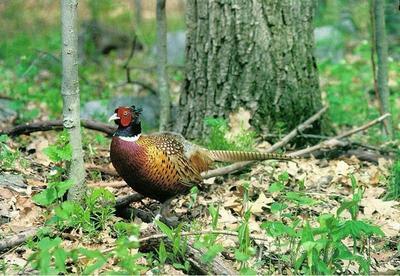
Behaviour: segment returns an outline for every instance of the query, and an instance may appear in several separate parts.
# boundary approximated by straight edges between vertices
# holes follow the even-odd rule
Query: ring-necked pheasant
[[[114,120],[119,127],[113,136],[110,151],[110,155],[112,163],[118,173],[127,183],[133,189],[144,196],[158,200],[163,203],[161,209],[161,214],[165,216],[165,212],[170,200],[179,194],[186,193],[194,186],[202,182],[201,172],[207,171],[214,161],[231,162],[254,160],[264,160],[268,159],[287,160],[294,159],[288,156],[268,153],[233,151],[207,150],[186,140],[179,134],[168,132],[146,135],[141,134],[141,124],[140,115],[142,110],[131,107],[118,107],[108,121]]]

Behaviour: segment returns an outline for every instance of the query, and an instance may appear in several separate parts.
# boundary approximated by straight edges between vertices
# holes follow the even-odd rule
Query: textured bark
[[[377,85],[380,99],[381,109],[381,113],[390,113],[389,95],[388,82],[388,66],[387,62],[388,54],[388,49],[386,35],[384,10],[385,0],[373,0],[374,10],[374,18],[375,42],[374,40],[377,56]],[[392,124],[391,117],[389,117],[384,121],[386,134],[389,138],[393,138],[393,128]]]
[[[167,52],[166,33],[167,29],[166,20],[166,13],[165,8],[166,4],[166,0],[157,0],[156,14],[157,22],[157,56],[158,60],[157,67],[157,79],[161,110],[160,111],[160,131],[164,131],[168,129],[170,118],[170,98],[168,86],[166,67],[167,65]]]
[[[293,0],[234,0],[230,1],[218,0],[201,0],[196,1],[187,1],[187,71],[179,104],[177,120],[174,130],[182,133],[189,138],[199,138],[207,134],[204,122],[204,117],[228,117],[229,113],[237,111],[240,106],[252,113],[251,123],[257,130],[272,131],[279,126],[289,130],[296,126],[321,108],[321,101],[316,64],[313,54],[314,49],[313,26],[314,1],[310,0],[299,1]]]
[[[77,54],[78,48],[77,11],[78,0],[61,0],[61,13],[62,35],[62,84],[63,112],[63,127],[69,132],[70,142],[72,149],[72,158],[69,170],[69,177],[74,183],[68,193],[68,200],[81,201],[86,191],[85,178],[85,171],[84,167],[82,145],[80,129],[80,104],[79,93],[78,70],[78,58]]]

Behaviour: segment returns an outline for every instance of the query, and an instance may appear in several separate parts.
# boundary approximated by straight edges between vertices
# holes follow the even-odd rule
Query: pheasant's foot
[[[154,219],[155,220],[159,219],[160,220],[164,223],[171,227],[175,227],[178,226],[179,222],[179,218],[178,217],[171,214],[170,209],[170,205],[172,201],[175,198],[172,198],[167,200],[163,203],[161,205],[159,212]]]

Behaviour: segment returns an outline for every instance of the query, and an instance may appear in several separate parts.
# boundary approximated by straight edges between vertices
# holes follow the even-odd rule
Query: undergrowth
[[[226,120],[221,118],[205,118],[205,124],[209,130],[209,134],[206,139],[203,143],[208,149],[221,150],[239,150],[250,151],[254,150],[256,134],[255,131],[242,129],[238,134],[234,136],[230,136],[229,133],[230,129]]]

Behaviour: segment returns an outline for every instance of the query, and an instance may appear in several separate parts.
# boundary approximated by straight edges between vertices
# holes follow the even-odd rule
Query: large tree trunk
[[[187,1],[187,72],[179,104],[177,120],[174,129],[189,138],[198,138],[208,134],[203,121],[206,116],[225,117],[242,107],[252,113],[251,124],[259,131],[273,131],[277,128],[291,129],[321,108],[321,101],[316,63],[313,55],[314,47],[313,28],[314,0],[271,0],[267,1],[257,0],[201,0],[203,1]]]
[[[82,145],[80,129],[80,104],[79,93],[78,70],[78,58],[77,54],[78,50],[77,6],[78,0],[61,0],[62,45],[62,84],[63,112],[63,127],[68,131],[70,138],[70,142],[72,149],[72,158],[69,173],[69,177],[74,183],[68,193],[68,200],[81,201],[85,194],[86,189],[85,182],[85,171],[84,167]]]

